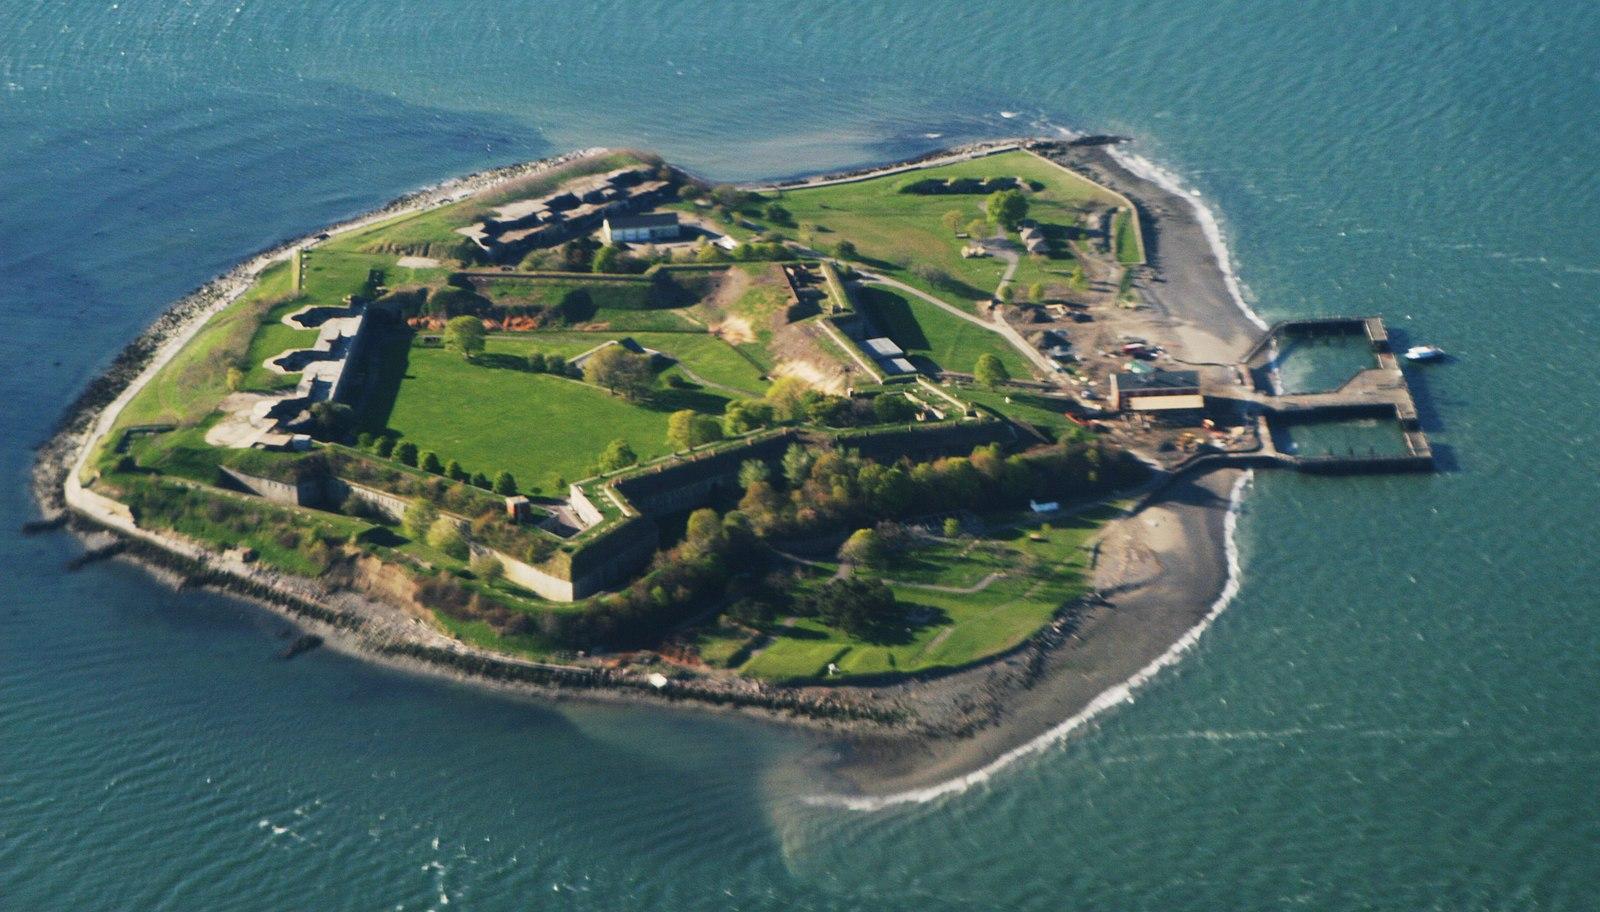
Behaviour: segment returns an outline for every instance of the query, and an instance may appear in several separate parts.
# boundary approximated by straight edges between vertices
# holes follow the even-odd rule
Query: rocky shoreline
[[[90,384],[64,414],[53,437],[39,448],[33,482],[48,528],[70,513],[69,529],[186,587],[199,586],[227,592],[275,611],[336,650],[397,668],[545,698],[661,703],[743,713],[827,731],[831,754],[828,773],[841,790],[859,795],[900,792],[971,772],[1047,731],[1142,666],[1193,626],[1226,583],[1226,561],[1221,559],[1222,515],[1215,500],[1187,503],[1189,483],[1210,491],[1202,479],[1172,485],[1137,515],[1118,521],[1107,531],[1126,537],[1131,553],[1143,547],[1139,521],[1153,510],[1172,510],[1184,532],[1167,550],[1199,552],[1181,574],[1184,584],[1143,603],[1137,590],[1109,602],[1091,599],[1061,609],[1056,622],[1014,650],[959,672],[876,687],[770,687],[754,682],[702,678],[656,686],[637,670],[535,663],[476,649],[442,635],[416,615],[348,588],[300,579],[219,558],[185,541],[120,524],[83,506],[93,495],[76,488],[76,472],[122,406],[209,318],[243,292],[261,269],[328,234],[349,231],[399,214],[445,205],[486,189],[604,150],[586,150],[475,174],[400,197],[375,211],[262,252],[179,300],[119,354],[107,372]],[[1179,288],[1164,273],[1165,297],[1187,304],[1157,309],[1168,332],[1178,323],[1199,334],[1197,348],[1227,350],[1244,336],[1243,313],[1232,302],[1213,251],[1183,217],[1190,203],[1126,170],[1103,147],[1007,140],[941,150],[907,161],[785,184],[857,179],[943,158],[972,157],[1019,144],[1061,150],[1071,163],[1134,199],[1149,223],[1164,223],[1161,245],[1151,245],[1154,265],[1178,259]],[[1125,619],[1158,617],[1163,621],[1140,633]],[[1082,671],[1086,643],[1102,667]],[[1097,569],[1096,587],[1120,585]],[[69,504],[67,490],[78,489],[79,503]]]

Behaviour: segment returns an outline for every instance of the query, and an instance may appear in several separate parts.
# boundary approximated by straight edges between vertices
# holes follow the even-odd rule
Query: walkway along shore
[[[771,687],[750,681],[677,681],[656,689],[638,672],[534,663],[466,646],[402,609],[350,591],[221,558],[191,543],[137,527],[118,505],[80,485],[80,475],[98,439],[111,428],[123,407],[212,317],[245,290],[260,271],[329,235],[355,230],[377,221],[456,202],[474,193],[604,150],[592,149],[461,178],[401,198],[371,213],[265,251],[180,300],[122,352],[105,375],[93,382],[66,412],[55,436],[41,447],[34,477],[36,495],[47,516],[71,511],[78,534],[111,533],[129,542],[125,556],[178,575],[187,584],[218,588],[262,604],[325,638],[330,647],[388,665],[514,692],[552,697],[661,702],[755,712],[756,716],[828,729],[834,750],[829,772],[838,787],[855,794],[901,793],[979,769],[1072,716],[1162,654],[1199,622],[1227,581],[1223,526],[1234,469],[1181,479],[1105,532],[1095,586],[1119,592],[1115,603],[1066,606],[1059,622],[1008,654],[932,680],[913,680],[880,687]],[[1137,201],[1148,235],[1159,226],[1158,267],[1166,281],[1158,316],[1167,331],[1185,327],[1218,349],[1232,349],[1249,335],[1250,322],[1229,297],[1224,272],[1188,201],[1129,171],[1100,149],[1074,150],[1094,177]],[[1020,147],[1024,140],[968,146],[832,179],[850,180]]]

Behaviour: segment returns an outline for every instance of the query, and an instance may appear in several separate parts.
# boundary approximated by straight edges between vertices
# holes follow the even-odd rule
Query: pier
[[[1412,391],[1396,356],[1391,352],[1388,330],[1381,317],[1326,317],[1283,321],[1274,325],[1252,346],[1226,379],[1216,376],[1203,383],[1202,393],[1209,406],[1231,404],[1255,422],[1262,448],[1250,456],[1257,464],[1267,461],[1310,472],[1333,473],[1434,471],[1434,453],[1422,428]],[[1365,335],[1372,349],[1377,365],[1357,372],[1333,391],[1282,394],[1257,388],[1254,374],[1269,364],[1279,339],[1291,333]],[[1396,421],[1404,441],[1404,452],[1302,455],[1280,451],[1274,443],[1274,421],[1285,422],[1296,419],[1372,417]]]

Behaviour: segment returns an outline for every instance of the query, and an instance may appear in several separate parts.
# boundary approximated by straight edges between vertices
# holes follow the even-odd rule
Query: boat
[[[1446,352],[1441,348],[1431,345],[1412,346],[1402,355],[1406,360],[1414,362],[1421,362],[1441,360],[1446,357]]]

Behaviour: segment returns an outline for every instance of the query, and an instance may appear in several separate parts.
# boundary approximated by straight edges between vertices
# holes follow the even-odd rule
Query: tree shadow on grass
[[[654,392],[649,400],[641,404],[654,411],[674,412],[686,409],[712,415],[719,415],[724,411],[727,401],[726,397],[711,393],[698,386],[683,386],[685,387],[660,389]]]
[[[526,358],[506,353],[481,352],[474,356],[472,363],[477,366],[493,369],[511,370],[525,372],[529,371],[528,362]]]
[[[871,645],[882,646],[902,646],[912,643],[919,633],[933,627],[949,624],[952,620],[945,610],[938,607],[903,601],[900,606],[904,609],[904,618],[882,619],[861,632],[856,638]]]

